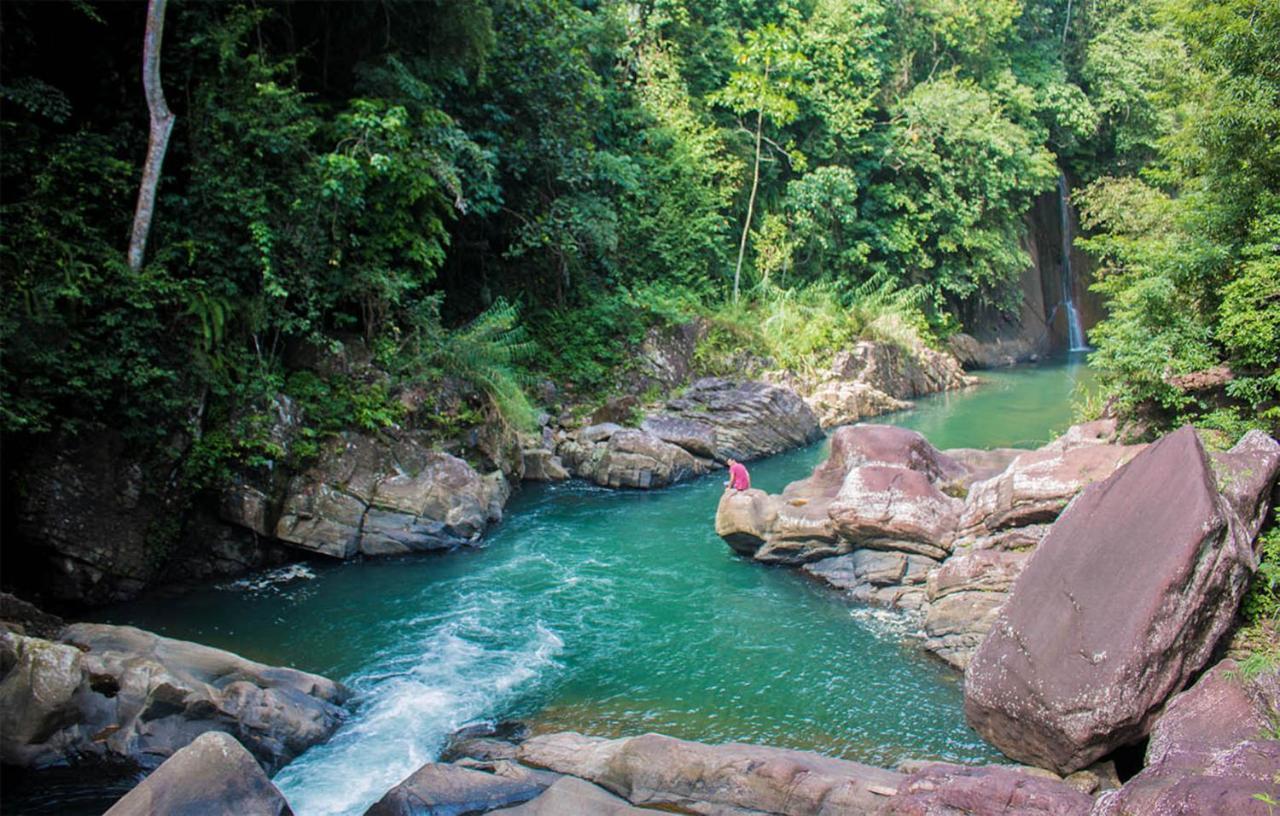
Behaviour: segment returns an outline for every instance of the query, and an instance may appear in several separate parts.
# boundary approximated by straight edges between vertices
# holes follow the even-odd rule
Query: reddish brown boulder
[[[938,814],[965,814],[972,816],[1086,816],[1094,803],[1091,797],[1059,781],[1000,766],[970,767],[940,763],[927,766],[912,774],[875,813],[879,816],[934,816]]]
[[[905,468],[873,465],[858,467],[850,470],[839,493],[829,506],[828,512],[839,536],[855,546],[913,552],[937,559],[945,558],[949,550],[961,502],[942,493],[924,472]]]
[[[959,478],[966,472],[962,465],[935,448],[918,432],[890,425],[865,424],[840,428],[831,437],[829,460],[817,469],[825,474],[834,470],[844,475],[854,468],[874,465],[908,469],[922,473],[931,481],[944,481]]]
[[[1099,800],[1097,816],[1163,816],[1167,814],[1193,814],[1211,816],[1242,814],[1270,815],[1269,809],[1255,796],[1264,795],[1280,801],[1280,742],[1262,738],[1275,732],[1273,718],[1280,709],[1280,670],[1248,675],[1233,661],[1225,660],[1210,670],[1190,689],[1172,698],[1153,728],[1146,755],[1147,767],[1120,789]]]
[[[1078,770],[1114,749],[1145,737],[1164,702],[1199,670],[1230,623],[1254,565],[1252,543],[1232,506],[1220,495],[1205,453],[1193,429],[1185,427],[1149,447],[1107,480],[1086,488],[1060,517],[1021,574],[996,623],[966,669],[965,710],[972,727],[1012,758],[1065,773]],[[1107,445],[1076,449],[1095,453]]]
[[[1000,475],[972,485],[960,521],[961,534],[977,536],[1012,527],[1052,521],[1085,486],[1109,476],[1138,452],[1142,447],[1098,444],[1085,444],[1063,450],[1052,445],[1020,455]]]

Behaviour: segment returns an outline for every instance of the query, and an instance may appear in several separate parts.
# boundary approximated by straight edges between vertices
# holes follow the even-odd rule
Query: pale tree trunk
[[[741,238],[734,279],[733,302],[737,303],[739,298],[740,278],[750,226],[753,218],[754,203],[757,194],[762,147],[762,137],[763,107],[758,111],[756,135],[753,180],[746,217]]]
[[[141,270],[155,206],[155,199],[163,162],[175,119],[165,101],[160,75],[160,58],[164,19],[167,0],[149,0],[144,41],[142,68],[143,85],[150,116],[149,145],[138,196],[128,254],[128,265],[135,271]]]

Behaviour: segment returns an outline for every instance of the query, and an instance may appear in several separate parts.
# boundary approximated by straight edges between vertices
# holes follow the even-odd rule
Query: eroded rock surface
[[[6,764],[39,768],[74,758],[117,758],[152,768],[208,730],[234,734],[270,772],[280,768],[310,746],[328,739],[345,715],[339,706],[348,694],[342,686],[318,675],[256,663],[222,650],[158,636],[135,628],[95,624],[74,624],[66,628],[61,643],[6,633],[0,634],[0,725],[0,756]]]
[[[875,811],[878,816],[935,816],[939,814],[965,814],[972,816],[1086,816],[1094,805],[1091,797],[1060,781],[1032,775],[1012,768],[997,766],[971,767],[939,763],[928,765],[914,773],[900,785],[896,794]]]
[[[284,798],[252,756],[229,734],[207,731],[172,755],[106,812],[105,816],[203,816],[207,814],[238,814],[242,816],[292,816],[292,811]]]
[[[1023,570],[1008,601],[966,670],[965,705],[968,721],[991,742],[1014,759],[1064,772],[1078,770],[1111,750],[1145,737],[1165,700],[1199,670],[1230,623],[1255,564],[1248,524],[1219,492],[1212,469],[1195,432],[1187,426],[1151,446],[1110,477],[1085,489],[1059,518]],[[1268,469],[1274,475],[1280,448],[1273,440]],[[1073,449],[1093,453],[1107,449],[1099,445]]]
[[[293,480],[274,532],[279,539],[298,548],[337,558],[349,558],[357,554],[386,555],[446,548],[475,543],[489,524],[499,521],[510,491],[505,479],[498,471],[484,477],[459,458],[428,449],[413,435],[390,441],[348,432],[327,449],[317,464]]]
[[[1280,711],[1280,673],[1273,669],[1257,674],[1244,673],[1236,662],[1226,659],[1204,674],[1193,687],[1171,698],[1152,729],[1146,755],[1146,767],[1119,790],[1102,796],[1094,813],[1098,816],[1154,816],[1168,814],[1202,814],[1206,816],[1269,814],[1267,806],[1255,796],[1264,795],[1280,801],[1280,742],[1270,738]]]
[[[814,816],[837,813],[870,813],[895,791],[904,777],[898,773],[805,752],[742,744],[704,745],[655,734],[613,740],[562,733],[531,738],[520,745],[518,755],[521,762],[585,779],[627,799],[633,805],[657,809],[705,813],[757,813]]]
[[[679,397],[668,402],[664,410],[645,419],[650,432],[664,434],[694,454],[723,463],[729,458],[745,461],[786,451],[816,441],[822,435],[816,417],[800,396],[790,389],[755,381],[740,381],[723,378],[703,378],[695,382]],[[668,429],[680,427],[679,435],[672,435]]]
[[[692,383],[680,397],[669,401],[663,409],[644,418],[636,429],[611,422],[597,423],[562,437],[555,451],[569,473],[602,486],[645,489],[662,487],[705,473],[732,458],[744,461],[785,451],[814,441],[822,434],[814,416],[798,395],[789,389],[760,382],[707,378]]]

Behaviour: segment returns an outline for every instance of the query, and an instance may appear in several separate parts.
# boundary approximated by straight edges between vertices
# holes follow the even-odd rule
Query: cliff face
[[[953,350],[967,367],[976,368],[1009,365],[1070,348],[1069,312],[1064,303],[1068,290],[1080,325],[1085,334],[1105,315],[1101,298],[1088,290],[1093,281],[1093,263],[1088,255],[1073,245],[1079,231],[1078,213],[1068,200],[1064,219],[1062,195],[1056,188],[1039,195],[1025,218],[1026,232],[1022,245],[1031,262],[1019,280],[1020,297],[1017,311],[1006,312],[980,303],[959,305],[958,311],[967,333],[952,343]],[[1063,230],[1064,223],[1072,246],[1064,253]],[[1064,261],[1069,259],[1070,275]],[[1068,179],[1065,188],[1072,189]]]

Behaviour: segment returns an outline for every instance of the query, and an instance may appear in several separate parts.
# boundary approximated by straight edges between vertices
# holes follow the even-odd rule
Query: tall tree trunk
[[[762,137],[763,107],[758,110],[754,161],[753,180],[746,217],[741,238],[734,279],[733,302],[737,303],[739,298],[740,278],[750,226],[753,218],[754,203],[757,194],[762,147]]]
[[[150,115],[149,144],[141,181],[128,253],[128,263],[134,271],[141,270],[155,206],[155,198],[164,159],[175,119],[165,100],[160,75],[160,57],[165,11],[167,0],[149,0],[145,33],[142,66],[143,85]]]

